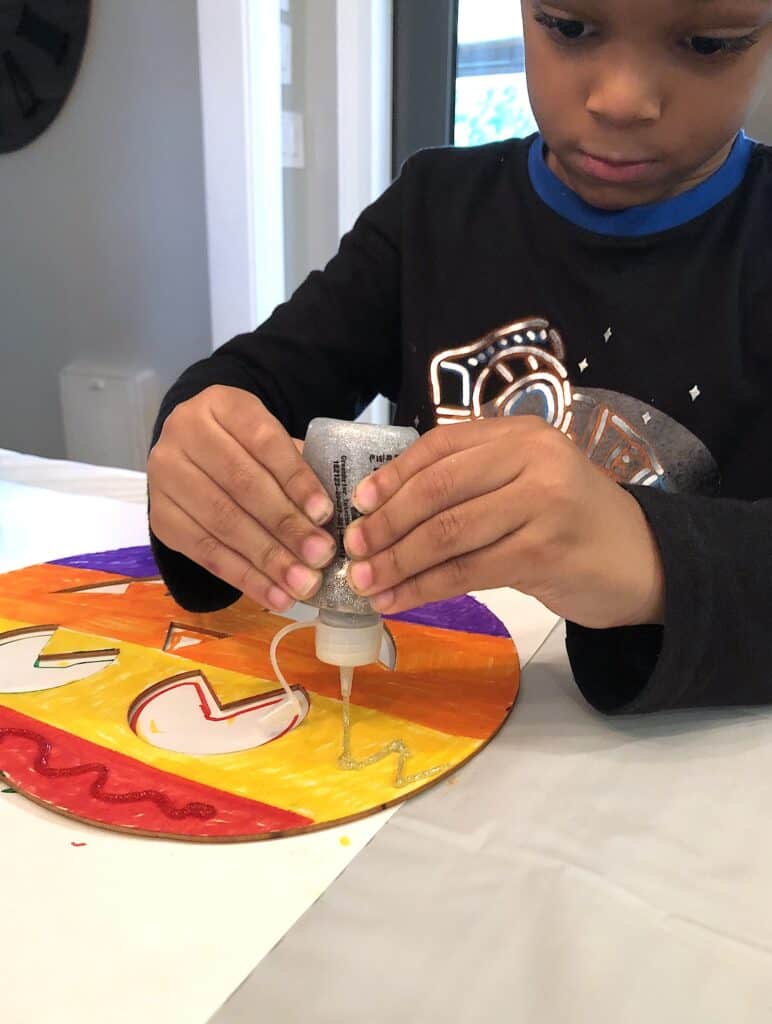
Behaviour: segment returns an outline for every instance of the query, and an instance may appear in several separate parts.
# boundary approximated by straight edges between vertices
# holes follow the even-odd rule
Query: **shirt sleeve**
[[[350,420],[380,392],[392,398],[398,394],[401,376],[400,321],[402,192],[405,172],[359,219],[342,241],[338,252],[323,271],[313,272],[286,303],[278,307],[271,317],[254,332],[238,336],[184,372],[164,398],[153,432],[153,445],[158,440],[167,417],[177,405],[215,384],[240,388],[258,396],[294,437],[303,437],[310,420],[320,415]],[[151,532],[151,544],[158,566],[175,600],[190,611],[212,611],[229,605],[241,596],[238,591],[158,540]]]
[[[727,705],[755,705],[772,703],[772,534],[772,500],[748,501],[669,494],[645,487],[629,487],[645,513],[660,546],[666,579],[666,620],[664,626],[644,626],[594,631],[567,623],[567,649],[576,681],[587,700],[603,713],[616,714]]]

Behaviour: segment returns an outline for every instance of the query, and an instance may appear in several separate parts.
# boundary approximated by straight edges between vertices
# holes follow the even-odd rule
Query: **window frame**
[[[393,43],[393,152],[392,171],[396,177],[405,160],[414,152],[425,147],[452,145],[454,136],[455,104],[455,82],[458,45],[457,36],[459,0],[394,0]]]

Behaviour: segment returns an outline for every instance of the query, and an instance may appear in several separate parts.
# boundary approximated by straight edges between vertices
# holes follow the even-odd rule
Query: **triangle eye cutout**
[[[131,581],[119,582],[95,585],[63,591],[63,593],[92,594],[97,594],[104,595],[108,594],[119,595],[125,595],[131,585]]]
[[[88,678],[116,663],[120,652],[118,648],[113,648],[60,652],[46,654],[42,653],[53,637],[59,627],[54,625],[28,627],[0,634],[0,693],[17,694],[51,690]]]
[[[206,676],[199,670],[169,678],[148,689],[136,699],[129,711],[129,725],[142,740],[161,749],[191,755],[210,755],[235,753],[259,747],[278,739],[299,726],[309,714],[310,704],[307,692],[300,685],[292,687],[298,702],[297,706],[289,701],[283,690],[275,690],[225,705],[220,704]]]
[[[165,585],[161,576],[156,577],[138,578],[130,577],[110,581],[67,588],[56,592],[60,594],[83,594],[106,595],[126,595],[134,585],[154,585],[161,586]]]
[[[163,651],[169,653],[176,653],[186,648],[197,646],[201,643],[214,639],[227,639],[232,634],[195,626],[191,626],[178,622],[171,622],[162,647]]]

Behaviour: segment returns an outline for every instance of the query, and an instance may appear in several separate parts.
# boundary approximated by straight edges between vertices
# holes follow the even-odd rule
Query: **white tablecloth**
[[[45,459],[0,448],[0,480],[13,483],[84,496],[102,497],[142,505],[146,505],[146,474],[129,470],[103,467],[65,461]]]
[[[612,721],[594,713],[583,703],[568,669],[561,631],[554,634],[525,670],[521,697],[499,737],[458,775],[455,785],[439,787],[403,807],[320,902],[313,907],[216,1016],[212,1024],[249,1024],[261,1020],[293,1024],[333,1024],[356,1019],[372,1024],[688,1024],[768,1024],[772,1019],[772,710],[682,712]]]

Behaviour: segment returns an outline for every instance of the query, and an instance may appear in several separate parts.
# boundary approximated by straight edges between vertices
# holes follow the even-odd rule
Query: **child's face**
[[[528,82],[533,109],[549,150],[548,162],[557,175],[594,207],[613,209],[654,202],[693,187],[720,167],[753,105],[763,90],[772,52],[772,0],[523,0]]]

